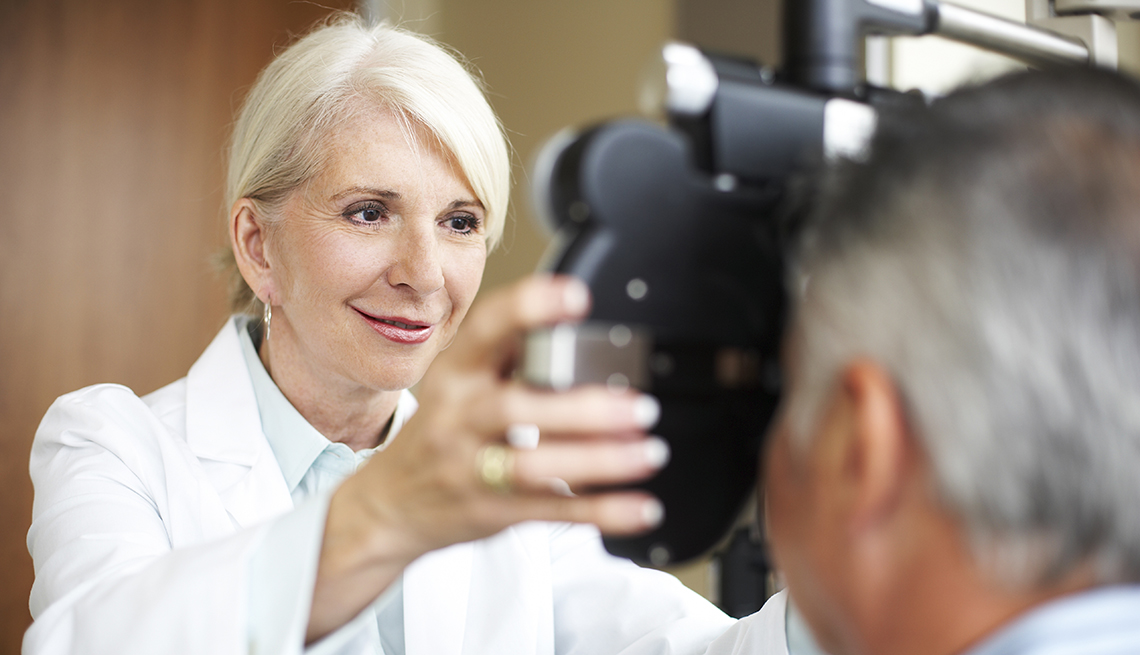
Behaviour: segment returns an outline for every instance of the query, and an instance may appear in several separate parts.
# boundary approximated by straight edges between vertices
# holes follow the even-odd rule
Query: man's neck
[[[879,655],[911,655],[919,653],[934,655],[955,655],[964,653],[997,633],[1030,609],[1061,596],[1092,587],[1093,578],[1088,567],[1076,570],[1055,583],[1038,587],[1018,586],[1001,582],[976,559],[956,522],[941,516],[926,522],[913,541],[899,553],[897,570],[888,580],[880,601],[870,603],[862,621],[861,640],[864,652]]]

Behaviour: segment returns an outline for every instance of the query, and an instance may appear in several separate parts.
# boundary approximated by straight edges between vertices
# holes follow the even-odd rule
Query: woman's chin
[[[367,376],[369,381],[366,385],[379,391],[397,391],[410,388],[420,381],[427,369],[427,365],[413,365],[406,363],[394,363],[374,370]]]
[[[416,384],[423,376],[440,351],[434,338],[428,342],[412,346],[406,346],[383,343],[377,347],[364,351],[359,351],[350,357],[347,363],[350,367],[356,368],[358,378],[368,386],[380,390],[395,390],[408,388]]]

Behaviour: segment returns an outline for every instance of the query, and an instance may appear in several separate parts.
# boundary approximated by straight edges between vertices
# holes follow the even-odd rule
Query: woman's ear
[[[240,198],[231,209],[229,226],[231,243],[236,262],[241,275],[260,301],[269,305],[276,294],[276,286],[267,246],[268,226],[254,202],[248,198]]]

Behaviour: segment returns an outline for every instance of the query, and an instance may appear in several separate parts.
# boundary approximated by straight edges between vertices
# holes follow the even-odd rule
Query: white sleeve
[[[107,653],[122,655],[236,654],[250,652],[250,562],[270,531],[312,531],[304,525],[315,525],[318,544],[326,510],[319,503],[255,527],[236,531],[215,494],[195,468],[196,460],[187,455],[138,397],[124,388],[105,385],[62,397],[49,410],[36,434],[29,467],[35,488],[33,519],[27,542],[37,571],[29,607],[35,620],[24,639],[24,655]],[[277,626],[282,637],[273,653],[300,653],[309,607],[294,596],[279,609],[290,618]],[[301,573],[297,585],[313,584]],[[185,520],[186,516],[203,516],[201,521]]]
[[[551,557],[556,649],[558,655],[602,655],[619,653],[623,655],[675,655],[704,652],[709,643],[732,625],[734,620],[669,574],[640,567],[627,560],[612,556],[605,551],[597,530],[591,526],[559,526],[551,538]]]
[[[331,489],[306,500],[292,512],[272,521],[267,530],[266,537],[250,557],[249,610],[249,653],[268,654],[297,653],[303,644],[310,614],[324,527],[332,494]],[[376,617],[374,609],[400,588],[397,582],[375,604],[367,606],[350,621],[304,649],[304,655],[322,655],[347,652],[370,652],[374,651]]]
[[[267,528],[265,537],[251,555],[249,562],[250,581],[248,587],[249,653],[295,653],[304,643],[321,548],[324,527],[331,498],[331,492],[310,498],[291,512],[271,522]],[[359,627],[351,623],[354,633]]]
[[[741,619],[709,646],[706,655],[789,655],[786,633],[786,618],[787,590],[782,590],[770,598],[759,611]]]

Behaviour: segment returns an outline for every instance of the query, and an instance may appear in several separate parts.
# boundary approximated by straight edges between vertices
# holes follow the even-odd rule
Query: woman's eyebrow
[[[340,200],[346,197],[354,195],[368,195],[381,197],[395,200],[401,197],[399,193],[391,190],[381,189],[372,187],[352,186],[337,193],[331,198],[334,200]]]
[[[399,200],[402,196],[397,192],[392,190],[361,186],[352,186],[341,191],[332,196],[332,200],[337,201],[349,196],[356,195],[369,195],[394,200]],[[448,210],[470,207],[477,207],[480,209],[485,210],[483,203],[476,199],[456,199],[449,204]]]
[[[479,201],[475,199],[458,199],[451,202],[448,208],[450,210],[468,207],[477,207],[480,209],[485,210],[484,205]]]

